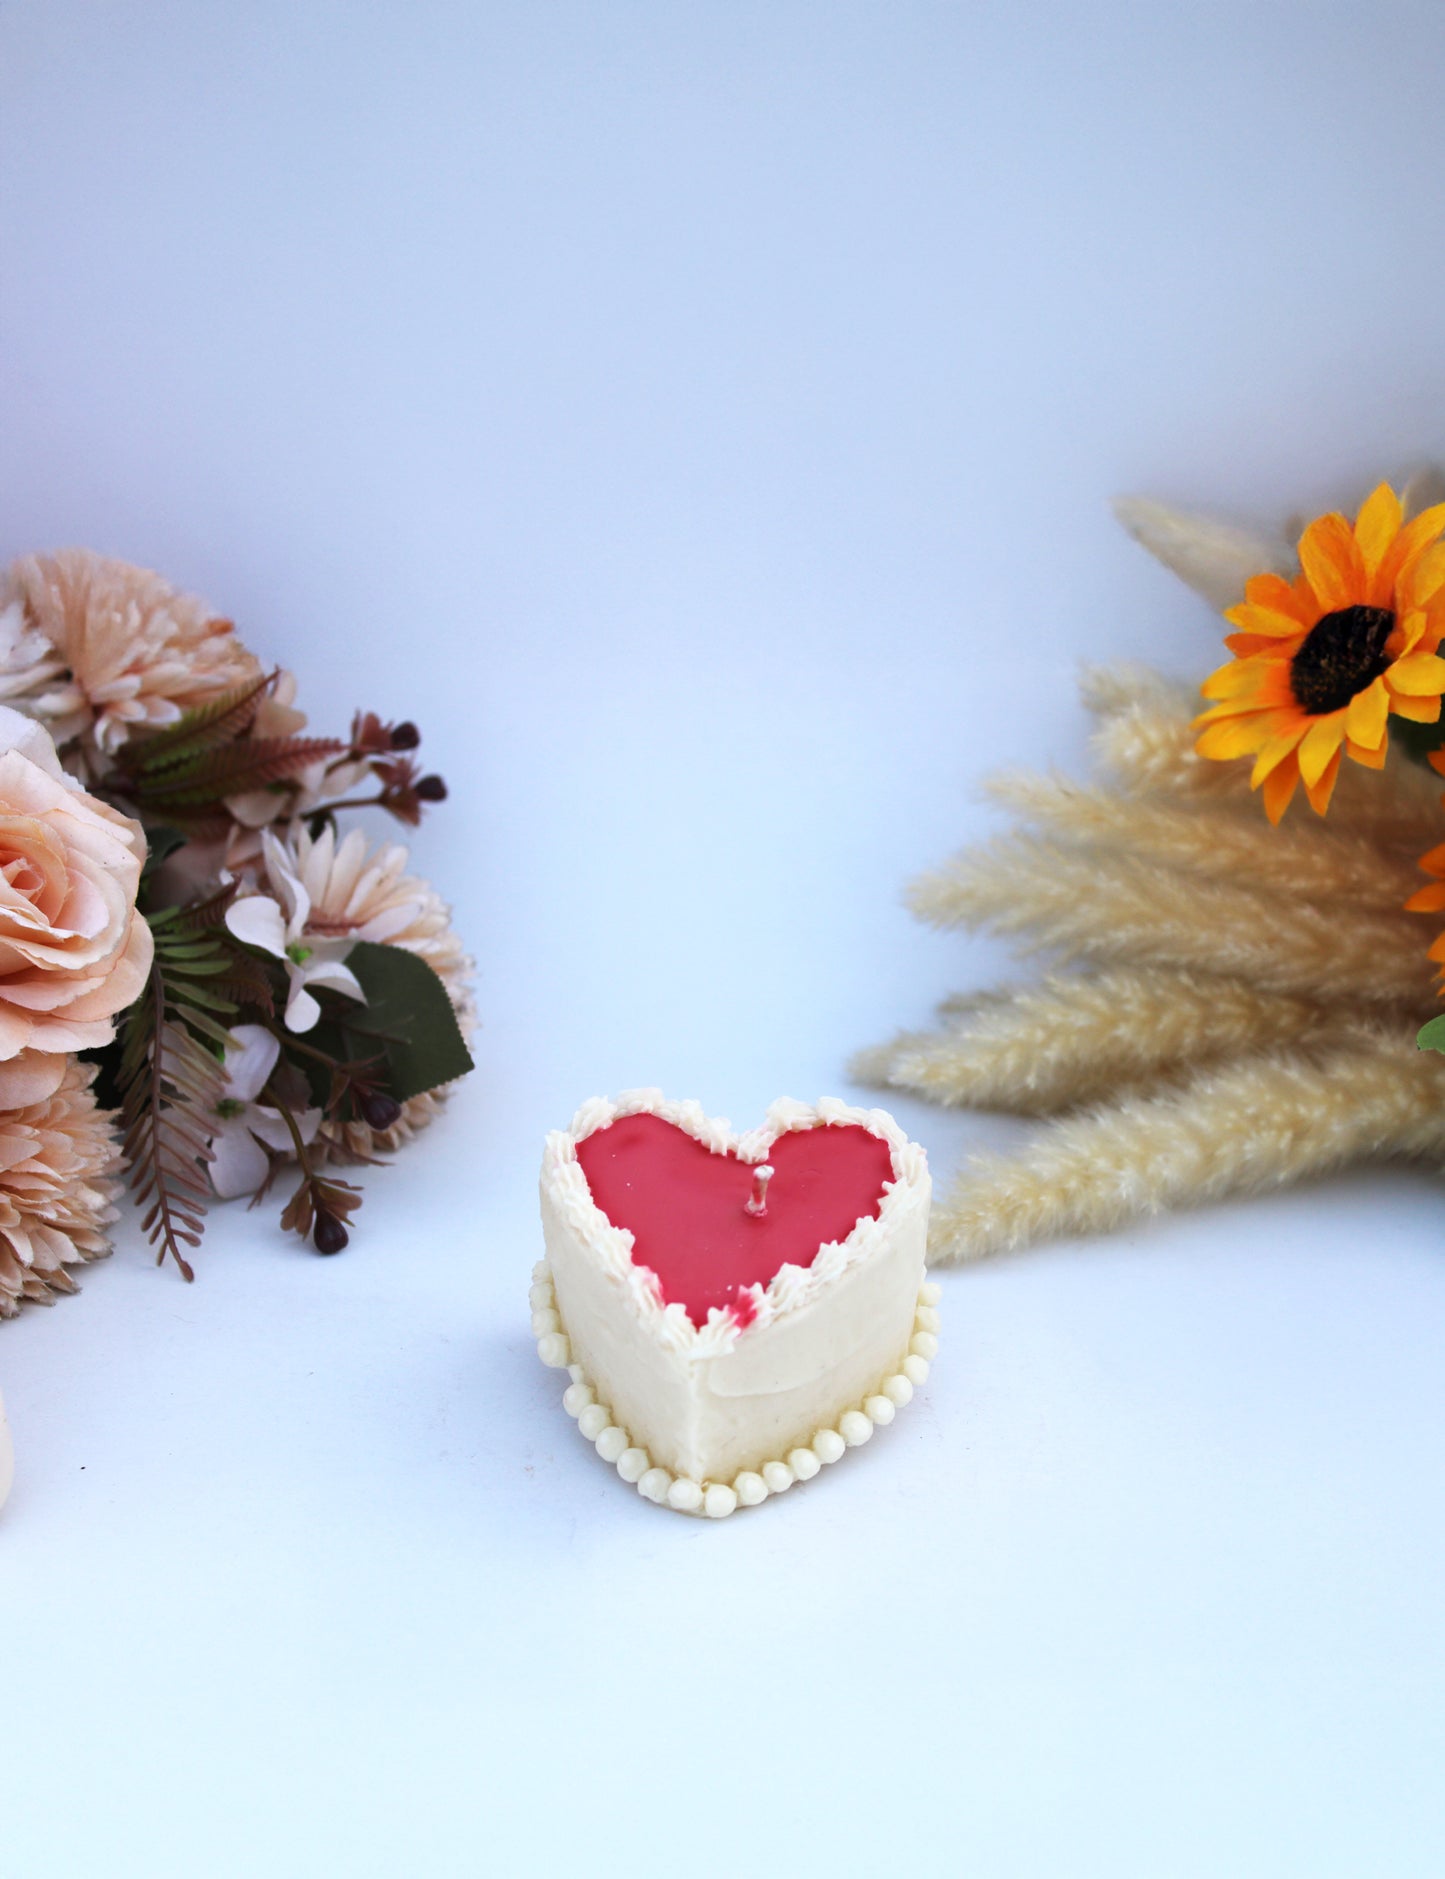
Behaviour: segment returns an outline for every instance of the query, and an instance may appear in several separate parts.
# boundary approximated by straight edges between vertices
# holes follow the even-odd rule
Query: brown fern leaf
[[[118,765],[134,777],[146,776],[175,767],[204,752],[244,737],[254,722],[262,700],[276,683],[276,671],[247,685],[233,689],[184,714],[177,722],[158,730],[132,735],[117,755]]]
[[[160,774],[135,777],[128,793],[144,810],[162,815],[209,809],[222,799],[290,780],[313,763],[343,754],[348,746],[334,738],[285,737],[265,739],[244,738],[200,754]]]
[[[209,988],[220,998],[238,1007],[253,1007],[268,1018],[274,1017],[276,1010],[276,995],[265,964],[261,961],[236,954],[231,971],[211,981]]]
[[[175,929],[189,933],[214,932],[223,929],[226,914],[238,891],[239,883],[231,881],[206,898],[177,910],[175,920]]]
[[[210,1119],[225,1090],[223,1065],[183,1025],[166,1018],[167,999],[164,978],[154,972],[145,996],[131,1016],[121,1069],[123,1149],[144,1234],[157,1251],[158,1264],[169,1253],[187,1281],[195,1276],[181,1246],[199,1246],[210,1189],[206,1169],[212,1157]]]

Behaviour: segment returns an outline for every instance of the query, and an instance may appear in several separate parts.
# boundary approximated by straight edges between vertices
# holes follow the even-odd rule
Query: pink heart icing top
[[[711,1307],[729,1309],[743,1326],[756,1314],[750,1286],[766,1286],[783,1264],[809,1268],[823,1244],[846,1239],[859,1219],[877,1217],[894,1171],[889,1143],[857,1124],[829,1124],[783,1133],[768,1151],[767,1163],[773,1170],[762,1213],[748,1211],[757,1193],[755,1166],[732,1151],[717,1154],[685,1130],[650,1113],[623,1116],[579,1142],[577,1157],[596,1205],[613,1225],[633,1233],[633,1263],[649,1268],[659,1280],[664,1304],[682,1302],[691,1321],[701,1328]]]

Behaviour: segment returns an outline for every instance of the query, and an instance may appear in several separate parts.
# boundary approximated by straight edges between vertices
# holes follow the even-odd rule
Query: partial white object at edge
[[[12,1440],[2,1398],[0,1398],[0,1508],[4,1503],[12,1485],[14,1469]]]

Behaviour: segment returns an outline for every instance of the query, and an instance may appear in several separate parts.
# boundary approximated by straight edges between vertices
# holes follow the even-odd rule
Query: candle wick
[[[774,1174],[773,1168],[767,1164],[754,1168],[752,1192],[745,1206],[745,1211],[751,1216],[758,1218],[766,1217],[767,1211],[766,1201],[767,1187]]]

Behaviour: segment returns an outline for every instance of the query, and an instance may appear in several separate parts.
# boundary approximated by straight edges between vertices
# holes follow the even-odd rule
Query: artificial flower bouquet
[[[440,777],[420,771],[416,727],[359,712],[345,738],[310,735],[289,672],[265,669],[223,618],[152,573],[77,550],[15,562],[0,589],[0,1317],[74,1287],[66,1268],[105,1253],[123,1181],[129,1178],[149,1241],[189,1279],[209,1199],[285,1192],[281,1223],[324,1254],[343,1249],[361,1190],[338,1172],[395,1150],[436,1114],[449,1086],[470,1069],[471,968],[436,890],[407,871],[407,849],[341,826],[348,812],[375,807],[412,826],[447,793]]]
[[[1433,967],[1445,964],[1445,941],[1421,921],[1445,910],[1445,827],[1436,772],[1445,774],[1445,492],[1432,472],[1398,491],[1380,484],[1353,517],[1330,512],[1276,539],[1135,499],[1118,504],[1121,519],[1140,541],[1226,615],[1230,660],[1204,682],[1205,710],[1183,689],[1137,666],[1088,671],[1084,683],[1101,777],[1091,786],[1029,772],[995,779],[990,792],[1018,826],[913,884],[911,906],[933,924],[999,931],[1054,959],[1042,979],[947,1000],[937,1029],[903,1035],[854,1059],[860,1079],[950,1104],[997,1108],[1046,1120],[1021,1154],[975,1158],[933,1214],[931,1261],[970,1260],[1055,1235],[1104,1231],[1159,1208],[1265,1189],[1367,1158],[1445,1159],[1445,1026]]]

